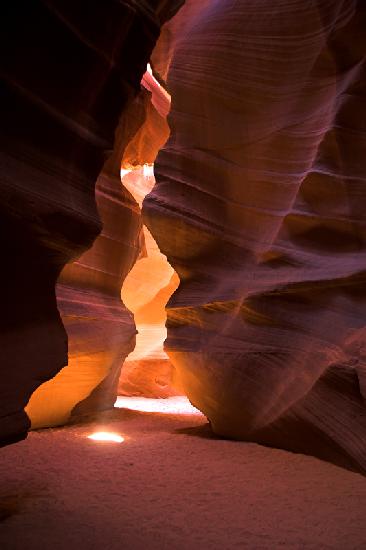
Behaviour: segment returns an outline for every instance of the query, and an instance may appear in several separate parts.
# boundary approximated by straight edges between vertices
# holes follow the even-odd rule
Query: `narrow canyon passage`
[[[143,200],[155,184],[153,164],[159,149],[167,139],[170,130],[165,120],[170,108],[170,96],[154,77],[149,64],[142,80],[140,93],[121,119],[116,133],[114,150],[105,164],[96,184],[96,200],[103,227],[93,246],[74,262],[65,266],[59,278],[56,290],[59,311],[67,331],[69,348],[68,363],[55,377],[41,385],[32,395],[26,408],[33,429],[65,424],[71,418],[112,407],[118,394],[152,397],[167,397],[183,393],[173,366],[163,348],[166,332],[166,302],[179,284],[179,278],[162,253],[148,229],[142,222],[141,209]]]
[[[366,550],[366,1],[360,0],[97,0],[87,3],[77,0],[12,0],[2,9],[2,33],[0,155],[0,219],[2,243],[0,341],[0,550]]]
[[[179,285],[179,278],[162,253],[147,227],[143,226],[141,236],[143,240],[142,253],[123,282],[121,297],[124,304],[133,313],[137,332],[135,349],[127,356],[122,369],[118,390],[118,394],[133,395],[143,395],[147,397],[166,397],[180,393],[172,364],[163,348],[167,333],[166,326],[166,312],[165,307],[168,300]],[[132,170],[121,170],[122,184],[134,197],[141,209],[144,197],[152,190],[155,183],[153,165],[146,165]]]

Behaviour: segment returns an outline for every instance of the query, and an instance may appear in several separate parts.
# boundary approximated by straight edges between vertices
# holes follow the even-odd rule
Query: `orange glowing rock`
[[[165,306],[167,301],[179,284],[179,278],[159,249],[149,230],[145,226],[143,230],[145,245],[144,256],[137,261],[126,278],[122,287],[121,296],[128,309],[133,312],[138,333],[136,337],[136,346],[125,362],[122,372],[119,387],[119,393],[130,395],[139,395],[163,397],[182,392],[172,387],[173,378],[178,385],[173,368],[163,348],[166,335],[166,317]],[[146,194],[150,192],[155,182],[150,170],[143,167],[123,174],[122,181],[124,185],[132,194],[140,206]]]
[[[161,252],[149,230],[144,225],[143,230],[144,249],[139,259],[129,273],[124,282],[121,293],[122,300],[133,313],[137,327],[136,347],[126,360],[121,375],[118,392],[127,395],[141,395],[155,397],[165,397],[183,392],[173,388],[173,382],[179,386],[176,374],[163,348],[163,344],[166,337],[166,317],[165,306],[167,301],[179,284],[179,278]],[[150,99],[146,104],[146,120],[126,149],[122,160],[121,177],[123,186],[132,194],[141,209],[145,195],[151,192],[155,184],[153,165],[157,152],[166,140],[169,132],[166,117],[170,109],[170,96],[160,85],[153,76],[150,65],[142,80],[143,87],[150,92]]]
[[[152,395],[163,397],[176,393],[171,386],[175,371],[162,348],[166,336],[165,321],[165,303],[178,284],[178,278],[146,228],[142,233],[141,212],[142,201],[154,184],[153,163],[158,151],[168,137],[169,129],[165,118],[170,108],[170,96],[147,70],[142,80],[144,90],[120,120],[113,152],[107,161],[96,185],[96,198],[103,229],[91,248],[78,259],[64,268],[57,285],[58,308],[67,331],[69,343],[68,364],[54,378],[43,384],[33,393],[26,408],[33,428],[65,424],[72,414],[76,415],[112,406],[116,395],[120,369],[126,356],[134,349],[136,332],[131,311],[139,325],[136,348],[123,372],[119,392]],[[122,298],[126,303],[121,303],[119,292],[123,284]],[[135,268],[131,269],[138,255],[140,259]],[[137,168],[130,172],[131,166]]]
[[[89,250],[72,263],[66,265],[59,278],[56,290],[58,308],[68,335],[68,363],[55,377],[39,386],[30,398],[26,410],[33,428],[65,424],[72,414],[83,414],[90,411],[112,407],[115,399],[120,369],[124,359],[134,348],[136,331],[132,315],[120,300],[120,290],[124,279],[140,253],[141,214],[138,206],[129,192],[120,183],[120,162],[124,147],[144,119],[144,111],[139,104],[133,105],[122,118],[116,134],[114,151],[107,161],[96,185],[96,201],[103,226],[102,231]]]

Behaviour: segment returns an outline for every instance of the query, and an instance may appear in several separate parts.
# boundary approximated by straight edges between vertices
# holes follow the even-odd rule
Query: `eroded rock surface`
[[[136,395],[148,397],[166,397],[182,393],[176,386],[176,372],[163,348],[163,344],[166,337],[166,316],[165,305],[178,284],[179,278],[160,250],[148,229],[144,225],[142,232],[144,244],[139,258],[124,281],[121,293],[122,299],[134,316],[137,332],[136,347],[124,363],[117,392],[123,395]],[[170,96],[153,77],[148,70],[142,80],[147,100],[146,117],[144,123],[126,148],[122,159],[122,183],[134,197],[140,208],[144,198],[151,190],[155,183],[152,165],[160,148],[164,145],[169,135],[169,130],[166,120],[170,107]]]
[[[122,186],[120,176],[120,162],[125,146],[143,122],[145,115],[144,103],[137,98],[122,116],[116,135],[114,151],[104,166],[96,185],[96,201],[102,225],[102,231],[93,244],[79,259],[65,266],[58,280],[56,288],[57,303],[68,337],[68,363],[56,376],[38,388],[33,394],[26,409],[34,428],[63,424],[67,422],[72,411],[77,414],[113,407],[117,392],[117,386],[123,360],[134,349],[136,328],[132,314],[121,301],[120,292],[123,281],[140,253],[142,224],[140,210],[130,193]]]
[[[296,0],[258,1],[212,0],[180,35],[171,61],[167,83],[172,96],[171,137],[158,157],[155,169],[157,184],[144,203],[144,218],[159,246],[180,277],[180,285],[168,304],[168,338],[165,346],[194,405],[203,411],[217,434],[234,438],[247,439],[323,457],[351,468],[366,472],[365,341],[366,311],[366,186],[366,104],[365,100],[366,6],[361,0],[322,0],[312,3]]]
[[[96,368],[100,369],[103,354],[105,363],[103,376],[117,371],[116,358],[122,359],[133,330],[132,321],[117,303],[115,282],[128,267],[120,265],[122,256],[112,259],[111,274],[106,273],[106,255],[118,233],[104,234],[87,257],[63,275],[58,291],[58,303],[66,325],[65,331],[56,305],[55,283],[65,264],[81,256],[102,229],[95,201],[95,183],[109,153],[113,149],[114,135],[121,112],[139,90],[141,78],[160,31],[160,25],[182,5],[181,0],[100,1],[89,3],[86,9],[80,2],[57,0],[22,2],[15,0],[2,9],[1,49],[3,53],[1,71],[1,187],[2,263],[0,287],[2,292],[1,339],[0,439],[4,443],[24,437],[30,422],[23,409],[33,391],[67,364],[67,331],[71,339],[70,348],[71,368],[77,368],[77,360],[81,358],[81,369],[90,358],[90,365],[98,357]],[[110,208],[114,220],[116,204],[127,204],[122,191],[115,196],[114,183],[104,174],[99,181],[101,215]],[[103,349],[102,336],[109,332]],[[112,382],[107,376],[107,391]],[[71,375],[71,387],[75,380]]]

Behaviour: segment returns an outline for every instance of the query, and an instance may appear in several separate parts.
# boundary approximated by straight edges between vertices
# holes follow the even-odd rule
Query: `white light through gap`
[[[118,396],[114,406],[117,408],[124,408],[137,411],[146,412],[165,414],[196,415],[204,415],[190,403],[187,397],[183,396],[172,397],[161,399],[138,397],[132,397]]]
[[[118,434],[114,433],[106,432],[97,432],[88,436],[88,438],[97,441],[105,441],[118,443],[122,443],[124,440],[124,438]]]
[[[131,169],[125,169],[121,168],[120,175],[121,175],[121,179],[126,175],[131,172]]]
[[[144,164],[143,167],[143,176],[149,178],[155,177],[154,176],[154,168],[153,164]]]

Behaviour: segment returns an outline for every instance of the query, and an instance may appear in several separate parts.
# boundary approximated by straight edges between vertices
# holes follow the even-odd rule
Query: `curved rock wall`
[[[141,251],[140,238],[142,227],[140,209],[129,192],[122,186],[120,176],[120,163],[124,149],[145,119],[145,104],[138,98],[127,109],[122,116],[116,134],[114,151],[105,164],[96,184],[96,202],[102,225],[102,231],[93,244],[79,259],[65,266],[60,275],[56,288],[57,305],[68,336],[68,363],[55,377],[40,386],[33,394],[26,408],[32,428],[59,425],[67,422],[72,412],[77,415],[112,407],[116,398],[118,381],[123,360],[134,349],[136,332],[133,316],[121,301],[120,294],[122,283]]]
[[[182,393],[176,386],[175,370],[163,349],[163,343],[166,337],[166,316],[165,305],[178,284],[178,276],[161,253],[149,230],[144,226],[142,232],[144,245],[140,256],[123,283],[121,295],[123,301],[134,315],[137,330],[136,347],[124,363],[118,387],[118,395],[141,395],[147,397],[166,397]],[[159,150],[165,143],[169,136],[169,129],[166,118],[170,108],[170,96],[148,70],[143,77],[142,84],[145,89],[146,107],[146,117],[144,123],[126,148],[122,160],[122,183],[132,194],[141,208],[144,197],[151,191],[155,183],[152,164],[155,160]]]
[[[1,338],[0,441],[6,443],[24,437],[29,426],[29,420],[23,409],[35,388],[55,375],[67,362],[67,336],[56,305],[55,283],[65,264],[82,255],[102,229],[95,203],[95,183],[105,161],[106,153],[113,149],[114,132],[121,112],[139,89],[141,78],[163,22],[182,5],[181,0],[101,1],[89,3],[86,12],[84,4],[73,0],[52,0],[25,2],[15,0],[2,9],[1,26],[1,48],[3,53],[1,65],[1,185],[2,263],[0,287],[2,293]],[[89,323],[94,311],[117,318],[111,336],[114,346],[126,346],[115,341],[116,326],[126,324],[126,314],[116,310],[112,280],[124,270],[119,265],[110,277],[97,274],[99,261],[93,254],[103,254],[97,244],[83,268],[77,267],[64,276],[58,292],[58,300],[73,340],[70,349],[73,363],[75,356],[103,352],[101,342],[93,342],[98,323]],[[115,202],[109,199],[115,194],[111,182],[103,175],[98,188],[105,197],[102,216],[108,204],[130,200],[120,193]],[[116,355],[105,349],[106,360],[114,362]],[[83,316],[87,318],[85,335],[79,324]],[[84,285],[89,277],[92,281],[90,293]],[[77,271],[81,276],[80,284],[72,278]],[[87,269],[91,266],[96,269],[93,276]],[[131,337],[131,320],[127,338]],[[105,268],[105,257],[99,260]],[[112,243],[106,240],[106,250]]]
[[[206,8],[212,4],[213,0],[186,0],[178,13],[167,22],[162,28],[161,33],[151,56],[151,62],[153,65],[154,73],[166,84],[169,69],[176,49],[180,41],[185,39],[188,35],[190,27],[193,26],[200,15]]]
[[[127,276],[122,287],[121,298],[134,315],[137,332],[135,348],[124,363],[118,390],[118,395],[141,395],[147,397],[165,397],[182,394],[173,387],[174,370],[163,348],[163,344],[166,337],[166,313],[165,306],[171,295],[177,287],[179,282],[177,275],[167,261],[166,257],[162,255],[154,239],[148,230],[144,225],[143,232],[145,246],[140,257]],[[151,189],[155,182],[153,175],[144,175],[144,169],[135,169],[124,176],[122,180],[124,185],[129,189],[141,206],[142,200]]]
[[[320,0],[312,3],[301,0],[211,0],[178,40],[168,75],[168,88],[172,95],[171,136],[156,162],[156,187],[144,202],[144,220],[181,279],[180,286],[168,303],[168,338],[165,346],[194,405],[207,415],[215,432],[228,437],[256,441],[318,456],[366,472],[365,346],[366,306],[366,194],[366,109],[365,104],[366,8],[364,2],[355,0]]]

